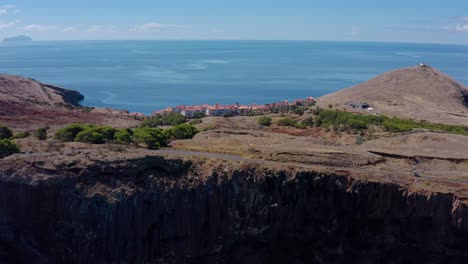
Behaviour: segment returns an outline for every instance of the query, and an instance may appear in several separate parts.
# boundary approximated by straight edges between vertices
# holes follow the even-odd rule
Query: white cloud
[[[87,31],[90,32],[94,33],[97,32],[113,32],[117,29],[116,28],[115,26],[105,25],[92,25],[88,27]]]
[[[31,24],[24,27],[24,29],[28,31],[45,31],[57,29],[57,27],[55,26],[47,26],[35,24]]]
[[[88,32],[98,32],[103,30],[104,28],[104,26],[100,25],[93,25],[88,28]]]
[[[5,6],[0,6],[0,14],[7,14],[8,12],[8,10],[13,9],[17,8],[16,7],[15,5],[3,5]],[[14,12],[16,13],[16,9]]]
[[[7,9],[15,9],[16,7],[16,5],[5,5],[0,8]]]
[[[458,32],[468,32],[468,24],[464,24],[466,25],[459,25],[455,26],[455,31]]]
[[[16,26],[16,22],[8,22],[10,23],[6,23],[0,24],[0,31],[7,29],[14,28]]]
[[[150,23],[148,23],[144,24],[135,26],[134,30],[137,31],[149,31],[158,32],[164,29],[179,28],[184,28],[184,26],[172,24],[151,23]]]
[[[65,32],[69,32],[74,31],[79,29],[79,27],[75,26],[71,27],[67,27],[62,30]]]

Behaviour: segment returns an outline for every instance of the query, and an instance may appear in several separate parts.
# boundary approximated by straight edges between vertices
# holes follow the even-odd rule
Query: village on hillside
[[[179,113],[187,118],[199,118],[205,116],[227,116],[248,115],[252,115],[273,112],[283,112],[298,107],[309,107],[315,105],[316,101],[314,97],[308,97],[304,99],[298,99],[291,102],[285,100],[269,104],[259,105],[255,104],[249,105],[240,105],[239,103],[228,105],[218,105],[220,104],[210,105],[206,104],[189,106],[183,105],[176,106],[153,112],[153,116],[163,116],[172,113]]]

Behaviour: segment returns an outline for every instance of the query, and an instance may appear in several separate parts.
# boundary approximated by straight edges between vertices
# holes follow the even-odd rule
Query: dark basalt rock
[[[199,165],[176,160],[164,160],[156,157],[136,160],[97,164],[84,169],[71,168],[62,170],[60,174],[40,180],[33,180],[27,175],[5,174],[0,177],[0,263],[468,263],[468,210],[455,196],[447,194],[428,195],[412,193],[397,185],[356,181],[344,176],[311,172],[290,172],[253,168],[226,170],[215,168],[209,173],[200,171]]]
[[[58,94],[62,96],[65,102],[74,106],[79,106],[81,101],[84,100],[84,96],[80,93],[78,91],[66,89],[60,87],[49,85],[43,85],[46,87],[56,91],[57,93]]]

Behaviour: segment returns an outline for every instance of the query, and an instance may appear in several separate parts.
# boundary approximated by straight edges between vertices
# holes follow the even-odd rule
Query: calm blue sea
[[[381,73],[397,68],[411,66],[423,62],[440,69],[468,86],[468,46],[419,44],[277,41],[89,41],[85,42],[56,42],[6,43],[0,44],[0,72],[31,77],[44,82],[80,91],[86,98],[83,105],[121,108],[148,113],[154,110],[180,104],[225,103],[266,103],[284,99],[288,100],[310,96],[319,96],[363,82]]]

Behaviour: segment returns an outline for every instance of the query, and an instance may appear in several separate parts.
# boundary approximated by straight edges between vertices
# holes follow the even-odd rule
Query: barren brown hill
[[[131,117],[124,111],[117,111],[101,109],[86,109],[79,106],[79,101],[85,98],[79,92],[58,87],[46,84],[27,78],[17,76],[5,75],[0,75],[0,123],[2,123],[18,129],[29,129],[44,126],[60,126],[66,124],[75,122],[105,124],[117,126],[128,126],[137,125],[138,121]]]
[[[438,123],[457,124],[468,125],[468,89],[447,75],[431,67],[426,66],[420,67],[420,66],[395,70],[381,75],[362,84],[327,95],[319,98],[319,105],[324,106],[329,104],[336,105],[344,105],[350,102],[356,103],[367,102],[374,108],[374,112],[392,116],[421,120],[425,120]]]

